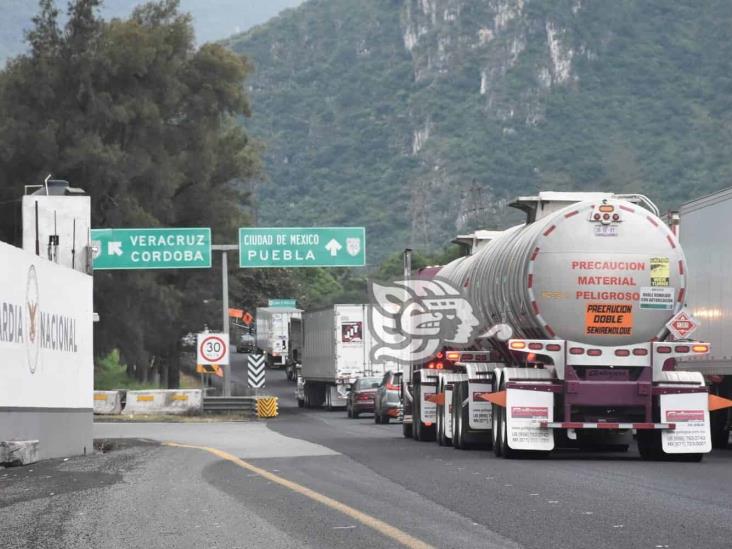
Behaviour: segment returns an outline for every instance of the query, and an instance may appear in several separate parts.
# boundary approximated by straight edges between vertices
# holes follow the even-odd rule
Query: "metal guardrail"
[[[207,396],[203,398],[203,412],[226,412],[230,411],[241,412],[247,412],[256,415],[257,407],[256,397],[239,397]]]

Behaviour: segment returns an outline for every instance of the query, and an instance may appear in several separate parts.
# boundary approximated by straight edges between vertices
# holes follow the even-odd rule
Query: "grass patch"
[[[94,386],[95,390],[117,390],[121,389],[134,390],[157,389],[156,385],[152,383],[142,383],[134,379],[127,375],[127,366],[121,362],[119,350],[114,349],[107,355],[96,360],[94,372]]]

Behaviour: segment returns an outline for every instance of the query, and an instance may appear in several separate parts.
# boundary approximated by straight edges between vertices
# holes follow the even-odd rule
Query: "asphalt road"
[[[286,382],[282,372],[268,372],[268,392],[280,396],[280,417],[264,422],[204,424],[97,424],[97,437],[130,439],[106,454],[46,462],[25,468],[0,470],[0,547],[370,547],[419,546],[420,541],[436,547],[622,548],[732,547],[732,451],[715,452],[700,463],[643,463],[633,447],[628,453],[597,453],[561,452],[541,461],[496,459],[489,451],[461,451],[403,439],[400,425],[375,425],[371,417],[349,420],[343,412],[308,411],[296,408],[293,383]],[[244,355],[235,355],[234,379],[245,379]],[[160,445],[161,440],[225,451],[214,455],[211,451]]]

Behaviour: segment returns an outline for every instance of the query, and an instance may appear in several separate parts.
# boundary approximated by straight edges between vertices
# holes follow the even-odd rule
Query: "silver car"
[[[377,388],[374,405],[374,421],[378,424],[389,423],[390,419],[398,419],[401,414],[401,403],[400,396],[402,377],[402,372],[387,371]]]

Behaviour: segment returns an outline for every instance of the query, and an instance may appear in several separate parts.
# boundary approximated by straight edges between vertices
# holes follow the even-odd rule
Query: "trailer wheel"
[[[460,383],[456,383],[453,387],[452,398],[452,446],[456,449],[463,449],[462,442],[463,441],[462,434],[462,423],[460,419],[461,415],[461,406],[462,400],[461,396]]]
[[[443,415],[445,408],[445,403],[443,402],[442,406],[438,405],[437,407],[436,430],[436,440],[439,446],[446,446],[445,427],[445,423]]]
[[[641,458],[646,461],[652,461],[661,460],[665,455],[662,449],[661,439],[661,435],[660,431],[650,430],[638,430],[637,439],[638,448]]]
[[[374,416],[374,423],[377,424],[381,424],[382,422],[381,417],[379,413],[375,411]]]
[[[412,405],[413,412],[412,416],[413,420],[412,425],[412,433],[415,441],[421,441],[422,429],[420,405],[421,399],[421,391],[419,383],[415,383],[413,390],[413,407]]]
[[[412,423],[408,423],[405,421],[403,421],[402,426],[403,437],[406,438],[413,438],[413,425]]]
[[[384,414],[384,415],[380,417],[380,423],[385,424],[389,424],[390,422],[390,418],[388,415]]]
[[[730,432],[728,428],[728,409],[715,411],[710,413],[710,423],[712,443],[712,447],[716,449],[726,449],[729,444],[729,440]]]
[[[302,399],[297,399],[298,406],[299,408],[303,408],[304,406],[304,400]]]
[[[494,404],[492,412],[492,426],[491,435],[493,443],[493,452],[496,457],[501,457],[502,453],[502,423],[503,407]]]

